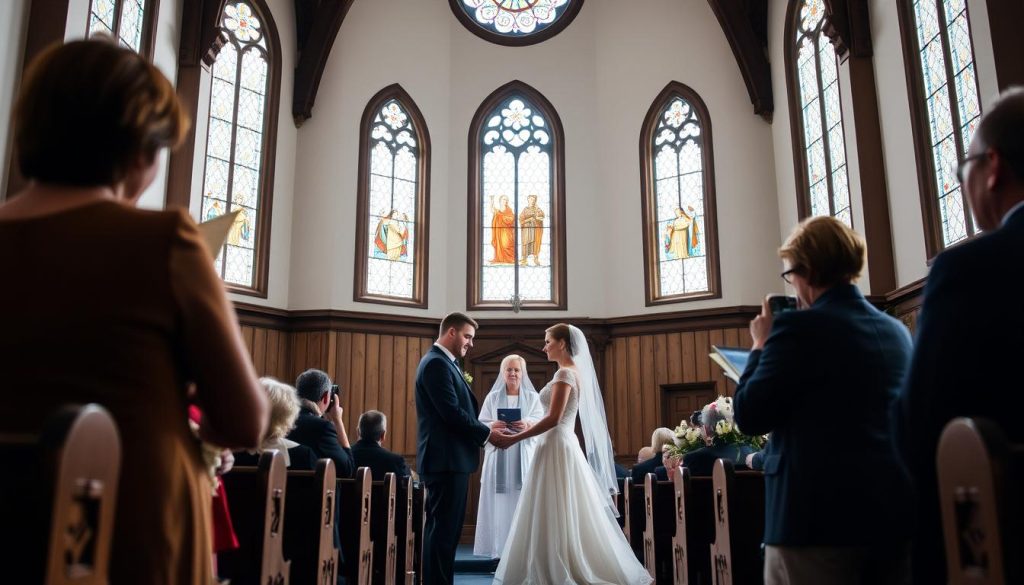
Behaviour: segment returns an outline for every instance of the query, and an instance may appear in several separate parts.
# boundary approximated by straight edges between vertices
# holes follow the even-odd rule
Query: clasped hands
[[[518,435],[528,429],[529,425],[523,421],[519,421],[507,423],[503,421],[495,421],[490,424],[491,432],[487,440],[497,448],[506,449],[512,446],[519,441]]]

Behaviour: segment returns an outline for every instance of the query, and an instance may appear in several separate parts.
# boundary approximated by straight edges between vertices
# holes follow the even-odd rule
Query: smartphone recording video
[[[778,315],[778,314],[797,309],[797,298],[793,296],[781,295],[771,295],[768,299],[769,308],[772,315]]]

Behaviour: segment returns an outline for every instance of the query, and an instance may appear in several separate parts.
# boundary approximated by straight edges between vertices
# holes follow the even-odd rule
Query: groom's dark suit
[[[424,585],[452,585],[454,578],[453,568],[456,549],[461,533],[466,506],[469,475],[478,468],[480,450],[490,434],[490,428],[478,421],[478,404],[460,370],[444,351],[435,345],[422,358],[417,371],[415,393],[418,421],[417,466],[427,490],[425,506],[426,522],[424,538],[422,568]]]

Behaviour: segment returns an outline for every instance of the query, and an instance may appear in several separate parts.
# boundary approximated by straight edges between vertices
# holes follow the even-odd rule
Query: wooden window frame
[[[260,203],[256,223],[256,240],[254,244],[253,286],[249,287],[223,281],[228,292],[260,298],[268,298],[269,260],[273,195],[274,187],[281,72],[281,44],[277,29],[265,0],[245,0],[258,14],[266,40],[269,58],[268,69],[268,94],[265,99],[264,141],[262,145],[260,175],[260,184],[257,194]],[[202,187],[205,183],[207,147],[209,126],[207,122],[207,133],[203,140],[203,170],[200,181],[200,202],[203,196]],[[217,31],[221,29],[220,24],[223,16],[224,2],[217,16]],[[212,84],[206,101],[212,104]],[[215,58],[208,69],[211,76],[215,62]],[[206,112],[209,119],[209,104]],[[239,52],[239,61],[243,53]]]
[[[143,23],[140,40],[139,53],[152,63],[155,51],[156,27],[158,21],[160,0],[143,0]],[[115,14],[113,36],[120,47],[120,41],[119,30],[121,22],[122,5],[127,0],[114,0],[115,6]],[[93,6],[97,0],[89,0],[89,6],[86,14],[85,33],[85,38],[89,38],[89,23],[90,17],[93,12]]]
[[[515,80],[500,87],[486,97],[473,116],[468,135],[468,200],[467,309],[472,310],[509,310],[514,308],[509,301],[483,301],[482,296],[482,251],[484,227],[481,223],[482,197],[482,169],[483,159],[479,143],[482,129],[494,109],[509,96],[518,94],[523,96],[537,108],[548,123],[553,143],[551,151],[551,229],[552,301],[523,301],[521,310],[567,310],[567,302],[565,215],[565,136],[561,120],[555,108],[538,90],[521,81]]]
[[[922,67],[916,29],[916,16],[913,10],[912,0],[896,0],[910,106],[916,163],[927,259],[929,264],[935,256],[946,249],[971,240],[979,234],[967,199],[966,190],[961,187],[966,225],[968,234],[966,238],[949,246],[944,245],[939,204],[938,188],[931,144],[930,123],[926,100]],[[939,22],[944,52],[952,118],[954,125],[954,142],[958,151],[958,160],[962,160],[969,145],[962,144],[961,125],[949,50],[949,38],[942,7],[943,0],[932,0],[940,7]],[[974,81],[979,101],[981,95],[978,83],[978,70],[969,7],[965,2],[965,16],[967,20],[975,73]]]
[[[805,124],[802,114],[803,110],[800,92],[801,84],[797,67],[798,53],[795,39],[800,23],[800,8],[804,0],[792,0],[787,9],[784,46],[784,54],[795,177],[797,189],[798,216],[801,221],[811,216],[813,207],[811,203],[810,184],[808,173],[807,146],[805,138]],[[817,49],[815,56],[819,102],[821,113],[826,176],[825,180],[828,195],[829,217],[835,217],[835,195],[832,177],[834,170],[831,158],[831,153],[824,102],[825,97],[821,77],[821,70]],[[839,68],[838,54],[836,59],[837,81],[837,89],[840,100],[840,126],[843,138],[843,148],[846,168],[847,192],[850,199],[850,228],[854,226],[852,191],[850,185],[850,163],[846,145],[845,116],[842,110],[842,87]],[[816,49],[820,48],[821,37],[820,34],[815,44]],[[822,19],[823,26],[829,15],[825,14]]]
[[[641,187],[641,215],[642,219],[646,307],[702,300],[721,298],[721,273],[719,260],[712,124],[708,108],[698,93],[688,86],[678,81],[671,81],[655,98],[644,119],[639,139]],[[704,229],[708,287],[707,291],[669,295],[661,295],[658,267],[659,233],[654,227],[657,223],[656,186],[654,176],[654,153],[652,145],[653,135],[667,103],[677,97],[686,101],[694,108],[701,123],[701,149],[704,196]]]
[[[360,126],[359,166],[357,184],[357,220],[355,254],[354,301],[424,309],[428,308],[429,206],[430,154],[430,137],[424,117],[413,99],[397,82],[382,89],[370,99],[363,113]],[[393,99],[398,101],[409,116],[415,130],[419,151],[417,158],[416,187],[416,237],[413,257],[414,267],[413,294],[411,298],[395,297],[368,293],[367,288],[368,282],[368,260],[366,249],[370,227],[368,223],[369,205],[370,133],[374,120],[382,105]]]
[[[548,26],[539,32],[527,34],[519,36],[505,35],[489,30],[473,19],[460,5],[461,0],[449,0],[450,8],[455,16],[463,25],[467,29],[478,37],[495,44],[506,46],[527,46],[543,42],[560,33],[574,20],[582,8],[585,0],[572,0],[564,13]]]

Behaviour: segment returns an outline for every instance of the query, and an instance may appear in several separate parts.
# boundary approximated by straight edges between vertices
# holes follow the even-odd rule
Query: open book
[[[750,354],[750,350],[742,348],[728,347],[720,347],[712,345],[712,352],[708,355],[712,360],[721,367],[725,376],[738,383],[741,376],[746,367]]]
[[[238,209],[201,223],[197,225],[199,231],[213,258],[217,258],[228,237],[231,228],[237,220],[243,209]]]

